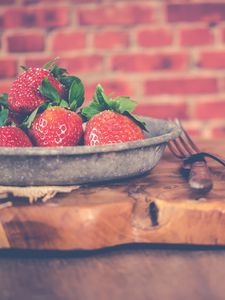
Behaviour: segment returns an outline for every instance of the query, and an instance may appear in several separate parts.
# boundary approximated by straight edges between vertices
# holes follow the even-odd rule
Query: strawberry
[[[22,129],[15,127],[11,126],[7,126],[11,123],[9,115],[9,111],[7,107],[7,96],[8,95],[4,94],[0,96],[0,147],[30,147],[33,145],[32,144],[28,137],[23,131]]]
[[[46,76],[51,84],[60,95],[62,97],[64,93],[64,88],[58,79],[55,78],[49,70],[40,68],[29,68],[18,77],[13,83],[11,88],[9,92],[8,105],[10,110],[19,113],[28,113],[32,111],[40,105],[45,102],[46,98],[41,94],[38,88],[39,88],[43,80]]]
[[[74,76],[64,76],[65,69],[61,69],[54,65],[50,71],[62,82],[65,87],[66,93],[63,95],[67,97],[63,100],[60,94],[52,84],[48,77],[44,78],[39,86],[39,90],[42,96],[49,100],[36,108],[23,122],[22,126],[27,128],[30,136],[36,146],[48,147],[59,146],[73,146],[78,144],[81,138],[83,132],[82,125],[82,119],[75,111],[83,104],[84,98],[84,87],[80,79]]]
[[[0,127],[0,147],[32,147],[32,144],[28,137],[23,131],[22,129],[15,127],[9,126],[5,126],[7,127]]]
[[[80,116],[76,113],[62,107],[57,106],[53,106],[48,108],[43,112],[37,115],[31,125],[29,132],[36,146],[50,147],[55,146],[73,146],[78,144],[83,133],[82,126],[82,120]]]
[[[9,125],[14,124],[18,126],[23,122],[26,117],[26,115],[24,114],[18,113],[11,111],[8,110],[8,94],[4,93],[0,95],[0,114],[2,110],[6,110],[5,111],[7,114],[7,121],[5,118],[4,121]]]
[[[84,140],[86,145],[100,145],[118,143],[126,142],[144,139],[144,135],[142,129],[132,120],[128,117],[124,115],[112,111],[106,110],[92,117],[88,123],[87,123],[84,136]]]
[[[114,101],[111,97],[106,96],[101,86],[98,85],[95,92],[94,99],[89,106],[83,108],[82,112],[82,116],[89,120],[86,125],[84,136],[85,145],[100,145],[118,143],[134,141],[144,139],[144,134],[142,129],[145,129],[145,124],[139,120],[135,115],[131,114],[131,112],[137,104],[128,97],[117,97]]]

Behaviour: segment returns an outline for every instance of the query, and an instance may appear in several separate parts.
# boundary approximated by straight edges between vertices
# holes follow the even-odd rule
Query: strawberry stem
[[[25,66],[22,66],[21,64],[20,68],[24,71],[27,71],[29,68]]]

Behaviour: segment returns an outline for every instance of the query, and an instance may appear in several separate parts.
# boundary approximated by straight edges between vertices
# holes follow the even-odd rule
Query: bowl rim
[[[168,132],[164,134],[153,137],[148,137],[143,140],[139,140],[131,142],[120,143],[96,146],[88,146],[84,145],[74,146],[47,147],[0,147],[0,156],[39,156],[72,155],[82,155],[113,152],[117,152],[126,150],[137,149],[160,144],[167,143],[168,141],[177,137],[181,134],[181,130],[174,122],[163,119],[154,118],[139,116],[145,121],[161,121],[168,125]]]

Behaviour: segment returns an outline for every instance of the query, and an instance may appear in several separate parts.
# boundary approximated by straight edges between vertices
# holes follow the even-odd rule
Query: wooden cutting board
[[[61,194],[44,204],[29,205],[15,199],[14,206],[6,208],[0,210],[0,248],[45,249],[94,249],[128,243],[165,243],[219,245],[225,245],[225,168],[210,161],[209,165],[213,173],[214,188],[205,198],[191,193],[185,180],[179,174],[179,162],[166,152],[161,162],[150,174],[141,177],[108,184],[96,185],[82,187],[68,194]],[[216,149],[218,154],[225,155],[225,146],[221,140],[201,143],[203,150],[209,150]]]

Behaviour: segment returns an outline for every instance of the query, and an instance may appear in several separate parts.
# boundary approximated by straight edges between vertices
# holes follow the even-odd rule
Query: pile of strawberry
[[[52,61],[40,68],[27,68],[23,67],[24,71],[13,83],[8,95],[4,94],[0,96],[0,146],[11,147],[29,147],[33,146],[46,147],[85,145],[99,145],[126,142],[144,139],[144,134],[145,124],[138,119],[132,112],[136,105],[136,103],[128,97],[123,96],[113,99],[105,94],[103,88],[98,84],[93,99],[88,106],[81,108],[85,98],[84,86],[78,77],[69,75],[65,69],[60,68]]]

